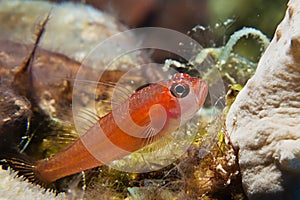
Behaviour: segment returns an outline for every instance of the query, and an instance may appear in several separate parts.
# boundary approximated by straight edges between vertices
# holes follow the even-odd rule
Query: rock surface
[[[100,12],[92,7],[83,5],[78,3],[67,2],[56,4],[45,1],[10,1],[0,0],[0,18],[1,24],[0,35],[0,39],[10,40],[19,43],[32,44],[38,24],[49,14],[50,18],[46,26],[46,30],[39,45],[42,48],[64,54],[77,61],[81,62],[99,42],[104,40],[111,36],[127,29],[114,18],[107,14]]]
[[[244,189],[249,199],[299,199],[300,167],[300,20],[300,0],[290,0],[286,14],[283,20],[278,27],[275,35],[270,45],[259,62],[256,73],[248,82],[245,87],[240,93],[231,108],[226,121],[227,130],[235,147],[239,149],[239,162],[242,175]]]
[[[50,12],[50,19],[46,26],[46,30],[39,45],[38,46],[51,51],[46,51],[42,49],[38,49],[35,56],[35,60],[32,65],[32,71],[35,75],[35,69],[41,69],[34,78],[34,83],[37,76],[48,88],[55,85],[57,92],[49,93],[51,96],[46,100],[40,96],[36,98],[39,105],[47,114],[51,114],[52,110],[47,111],[51,102],[55,100],[52,94],[60,95],[57,91],[63,89],[59,83],[63,74],[67,71],[68,75],[76,75],[76,73],[71,73],[72,70],[78,70],[80,63],[73,60],[80,61],[99,43],[110,36],[126,29],[112,17],[96,10],[91,7],[73,3],[67,3],[55,4],[44,1],[10,1],[0,0],[0,20],[1,24],[0,37],[0,99],[0,127],[1,125],[0,138],[0,154],[10,146],[15,150],[15,145],[20,142],[19,135],[15,135],[3,128],[9,120],[9,124],[15,132],[16,128],[12,122],[18,124],[23,131],[17,131],[19,133],[24,133],[24,126],[20,126],[20,122],[27,121],[25,119],[31,115],[30,108],[30,103],[26,104],[28,100],[22,97],[10,88],[17,67],[21,65],[24,59],[31,50],[38,24],[43,20],[46,15]],[[64,194],[57,195],[53,192],[47,191],[20,178],[15,178],[16,174],[10,172],[5,170],[0,166],[0,200],[13,199],[68,199]],[[129,60],[128,55],[124,61],[128,66],[135,62],[140,58]],[[70,78],[70,82],[76,77],[72,76],[64,76],[64,79]],[[59,76],[55,76],[52,70],[56,70]],[[44,92],[48,90],[44,88],[40,90]],[[39,92],[30,88],[36,94]],[[65,53],[67,57],[58,53]],[[64,108],[69,108],[70,103]],[[52,80],[54,84],[48,84]],[[56,65],[50,64],[55,61]],[[69,115],[72,113],[70,108]],[[63,99],[61,95],[58,98]],[[11,102],[6,99],[10,98]],[[40,88],[41,84],[37,84]]]

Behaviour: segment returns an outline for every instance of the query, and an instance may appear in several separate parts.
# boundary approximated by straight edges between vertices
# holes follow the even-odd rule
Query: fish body
[[[62,151],[52,157],[36,161],[33,167],[34,174],[40,180],[45,183],[51,183],[60,178],[102,165],[120,159],[129,154],[140,149],[156,140],[177,129],[183,124],[190,120],[200,108],[205,101],[208,91],[206,83],[198,78],[193,78],[186,74],[179,73],[174,75],[171,79],[152,84],[139,90],[124,102],[116,107],[109,113],[101,118],[75,142]]]

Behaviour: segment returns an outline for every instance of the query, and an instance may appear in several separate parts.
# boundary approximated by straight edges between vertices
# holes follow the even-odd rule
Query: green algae
[[[244,85],[249,78],[253,75],[256,69],[257,64],[238,54],[233,51],[233,47],[244,37],[249,38],[247,37],[252,36],[261,46],[260,50],[262,54],[269,45],[269,39],[260,31],[253,28],[246,27],[233,33],[228,41],[224,46],[213,48],[206,48],[200,51],[196,58],[191,63],[195,65],[203,63],[207,57],[211,57],[214,61],[216,66],[220,72],[223,78],[225,78],[232,84],[236,84],[238,83]],[[212,79],[214,73],[213,71],[209,71],[203,76],[204,80],[208,80]],[[209,81],[213,83],[213,80]]]

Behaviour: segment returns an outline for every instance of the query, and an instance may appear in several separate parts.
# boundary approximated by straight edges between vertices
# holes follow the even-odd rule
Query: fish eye
[[[172,85],[170,90],[172,95],[177,98],[182,98],[188,95],[190,90],[189,86],[187,85],[180,84],[176,83],[175,83]]]

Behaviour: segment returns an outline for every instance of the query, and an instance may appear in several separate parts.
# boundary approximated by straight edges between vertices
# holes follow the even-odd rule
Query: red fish
[[[114,108],[111,112],[101,118],[84,134],[72,144],[62,151],[52,157],[36,161],[31,167],[32,171],[37,179],[45,183],[51,183],[60,178],[102,165],[120,159],[129,154],[140,149],[154,141],[174,131],[191,119],[200,108],[204,102],[206,98],[208,90],[206,82],[182,73],[174,74],[171,79],[152,84],[139,90],[135,93],[123,103]]]

